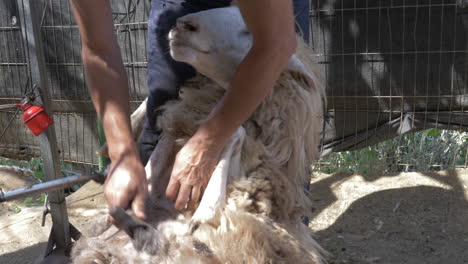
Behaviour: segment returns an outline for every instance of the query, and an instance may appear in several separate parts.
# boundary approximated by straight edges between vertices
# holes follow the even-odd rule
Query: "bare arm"
[[[235,131],[255,110],[269,92],[296,48],[296,37],[294,29],[294,22],[292,1],[284,0],[239,0],[239,7],[246,23],[253,37],[253,46],[238,68],[226,94],[217,106],[209,118],[178,154],[169,185],[166,192],[168,198],[176,200],[176,208],[183,209],[187,203],[189,207],[193,208],[201,197],[202,193],[208,182],[214,167],[223,148],[228,140]]]
[[[279,0],[239,0],[239,7],[246,23],[253,37],[253,44],[251,49],[240,65],[223,100],[218,105],[212,116],[202,127],[210,136],[220,142],[225,142],[244,121],[246,121],[270,91],[282,71],[287,64],[296,47],[296,37],[294,29],[294,21],[292,5],[291,1]]]
[[[109,149],[109,154],[112,164],[106,183],[104,192],[110,206],[118,206],[126,208],[132,200],[132,207],[138,217],[143,217],[144,198],[147,189],[139,187],[146,185],[145,171],[139,159],[136,145],[131,135],[128,84],[127,76],[123,64],[119,48],[113,32],[112,11],[108,0],[71,0],[72,9],[79,27],[82,41],[82,54],[84,67],[86,75],[86,82],[90,90],[91,97],[99,117],[102,121]]]

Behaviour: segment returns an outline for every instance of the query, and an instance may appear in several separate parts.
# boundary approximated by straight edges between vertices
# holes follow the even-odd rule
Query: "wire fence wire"
[[[95,152],[99,146],[97,134],[96,115],[84,79],[84,73],[81,57],[81,46],[78,28],[74,20],[68,0],[41,0],[41,9],[34,12],[40,12],[42,40],[45,54],[48,90],[53,101],[55,127],[62,161],[94,165],[98,162]],[[128,75],[132,107],[138,105],[146,96],[146,36],[147,22],[150,6],[149,1],[131,0],[111,0],[116,35],[120,46],[125,68]],[[1,0],[0,8],[0,105],[19,102],[25,92],[31,85],[28,81],[28,63],[25,46],[21,33],[20,16],[16,0]],[[38,141],[30,134],[19,117],[14,119],[0,143],[0,155],[18,159],[34,157],[39,155]],[[5,126],[12,117],[15,109],[3,109],[0,113],[0,126]]]
[[[0,105],[18,103],[20,98],[25,94],[26,90],[30,87],[28,65],[26,50],[22,38],[19,13],[16,1],[1,1],[0,4]],[[3,131],[5,127],[9,126],[5,133],[0,144],[0,154],[5,153],[15,153],[20,156],[38,155],[38,143],[32,135],[27,130],[20,120],[19,116],[15,118],[16,109],[2,109],[0,112],[0,125]]]
[[[468,131],[468,92],[467,87],[468,51],[467,46],[468,6],[466,1],[432,0],[399,1],[339,0],[334,1],[314,0],[311,4],[311,32],[312,46],[325,72],[329,120],[324,134],[322,150],[326,154],[339,151],[322,159],[317,166],[319,170],[330,172],[342,170],[356,170],[364,172],[378,171],[382,172],[444,169],[467,166],[468,133],[462,131]]]
[[[324,72],[328,101],[327,120],[321,148],[325,156],[319,163],[319,169],[326,171],[345,169],[360,170],[376,170],[382,167],[382,171],[455,168],[467,167],[468,109],[468,4],[466,0],[417,0],[413,1],[393,0],[311,0],[311,24],[310,33],[311,45]],[[40,12],[42,38],[46,61],[48,84],[53,103],[55,126],[61,160],[81,164],[96,164],[98,144],[96,116],[84,80],[79,33],[67,0],[40,0],[42,8],[34,12]],[[132,107],[136,107],[146,97],[146,53],[147,21],[150,9],[150,0],[111,0],[115,30],[129,79]],[[27,54],[21,33],[20,16],[15,0],[1,0],[0,5],[0,105],[15,103],[30,89]],[[27,158],[39,155],[38,143],[17,116],[0,142],[0,156]],[[0,127],[4,127],[13,116],[15,109],[0,109]],[[452,159],[442,159],[440,153],[444,153]],[[377,161],[386,161],[377,166]]]

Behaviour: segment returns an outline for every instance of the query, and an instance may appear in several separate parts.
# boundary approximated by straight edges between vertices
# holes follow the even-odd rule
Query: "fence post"
[[[29,68],[31,75],[32,84],[37,84],[41,95],[39,103],[42,103],[46,112],[52,117],[52,112],[51,105],[52,101],[47,86],[46,67],[41,35],[41,23],[39,14],[41,14],[43,10],[41,5],[44,1],[34,0],[17,0],[20,14],[21,26],[23,37],[26,42],[29,59]],[[61,249],[66,249],[71,245],[70,232],[65,196],[63,190],[49,192],[48,196],[53,225],[50,239],[55,243],[56,248]],[[54,124],[38,137],[42,157],[44,164],[43,168],[46,180],[51,180],[61,178],[60,162]]]

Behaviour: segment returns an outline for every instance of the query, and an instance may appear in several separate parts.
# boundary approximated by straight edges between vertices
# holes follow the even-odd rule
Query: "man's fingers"
[[[195,208],[200,200],[201,191],[201,187],[199,186],[193,186],[191,192],[191,194],[188,205],[188,209],[191,210],[195,209]]]
[[[132,210],[137,218],[142,219],[142,220],[146,218],[145,209],[146,193],[142,192],[139,192],[135,197],[132,203]]]
[[[167,199],[172,200],[170,201],[175,201],[177,197],[178,192],[180,187],[180,183],[176,180],[174,179],[176,178],[171,176],[169,183],[166,189],[166,195]]]
[[[175,204],[175,208],[179,210],[184,210],[187,204],[190,199],[191,192],[192,188],[192,186],[187,184],[183,184],[182,186],[181,184],[180,190],[177,196],[177,199]]]

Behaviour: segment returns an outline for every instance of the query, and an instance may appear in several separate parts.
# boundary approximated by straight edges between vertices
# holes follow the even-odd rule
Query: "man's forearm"
[[[244,19],[253,37],[252,48],[239,66],[231,82],[227,92],[210,117],[200,128],[200,132],[210,138],[206,141],[216,144],[223,145],[234,132],[254,111],[273,87],[281,72],[287,64],[296,47],[296,39],[291,1],[256,0],[256,1],[243,0],[238,2]],[[263,10],[260,15],[257,10]]]
[[[91,97],[99,117],[102,121],[104,128],[109,148],[109,153],[112,160],[129,150],[135,150],[136,154],[136,148],[131,136],[129,105],[128,86],[127,76],[122,61],[119,48],[113,32],[112,11],[110,5],[109,0],[71,0],[71,6],[80,30],[80,34],[82,42],[82,54],[86,77],[86,82],[90,90]]]
[[[128,88],[128,83],[125,71],[119,53],[115,54],[96,51],[83,47],[83,61],[85,69],[87,82],[93,102],[99,117],[102,121],[109,147],[109,152],[111,159],[129,150],[133,150],[135,146],[131,135],[130,120],[129,118],[130,114]]]
[[[104,195],[110,207],[119,207],[126,208],[130,206],[137,217],[145,219],[145,202],[147,194],[147,183],[144,169],[140,161],[137,149],[131,134],[127,75],[125,71],[117,42],[113,32],[112,11],[108,0],[71,0],[70,3],[78,25],[82,42],[82,54],[86,77],[86,82],[91,94],[92,100],[99,117],[102,121],[108,144],[110,157],[112,161],[104,187]]]

